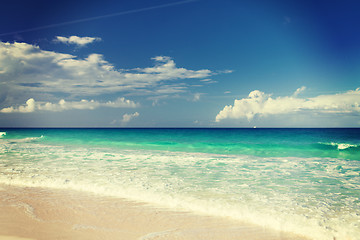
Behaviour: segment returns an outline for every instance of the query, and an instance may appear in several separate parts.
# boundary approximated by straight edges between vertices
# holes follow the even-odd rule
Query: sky
[[[359,1],[290,1],[182,0],[74,1],[35,1],[20,0],[3,2],[0,11],[0,97],[0,127],[255,127],[360,127],[360,7]]]

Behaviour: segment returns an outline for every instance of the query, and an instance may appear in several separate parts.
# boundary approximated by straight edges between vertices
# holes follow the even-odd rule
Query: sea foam
[[[355,152],[351,150],[338,151],[337,146],[329,144],[319,144],[322,139],[317,140],[306,146],[311,148],[304,158],[296,154],[288,156],[253,154],[235,154],[207,152],[190,152],[178,147],[184,140],[185,134],[174,140],[166,137],[160,141],[155,136],[144,142],[144,134],[136,130],[139,136],[127,135],[128,141],[122,137],[133,130],[118,131],[119,133],[102,130],[50,130],[44,131],[32,130],[35,134],[17,134],[18,139],[9,139],[10,133],[0,142],[0,183],[26,186],[45,187],[80,190],[108,196],[114,196],[147,203],[152,205],[216,216],[223,216],[260,225],[265,227],[307,235],[313,239],[360,239],[360,171],[358,159],[353,158],[323,157],[321,152],[329,151],[337,156],[346,156]],[[229,148],[229,144],[222,143],[214,143],[219,137],[208,142],[208,135],[198,137],[195,133],[191,138],[194,144],[201,144],[207,147]],[[253,140],[259,149],[273,153],[279,146],[267,145],[260,148],[257,140]],[[177,142],[180,144],[167,144],[165,147],[158,142]],[[148,149],[150,143],[159,150]],[[340,139],[337,143],[347,143]],[[253,143],[247,140],[248,147]],[[235,147],[241,143],[232,143]]]
[[[11,154],[2,156],[0,182],[17,185],[71,189],[91,192],[102,195],[121,197],[169,208],[232,218],[257,224],[262,226],[301,234],[310,233],[314,239],[331,239],[334,235],[337,239],[343,235],[351,239],[356,239],[353,234],[347,235],[345,229],[349,224],[353,224],[354,214],[360,214],[359,210],[354,210],[360,204],[351,197],[354,191],[358,191],[359,176],[353,176],[358,171],[356,162],[334,159],[308,158],[282,158],[276,157],[268,158],[243,155],[230,155],[160,151],[117,150],[106,148],[92,148],[65,146],[49,146],[30,141],[2,146]],[[333,188],[327,192],[322,190],[323,186]],[[338,201],[342,201],[341,209],[336,207]],[[353,177],[349,179],[342,177],[349,174]],[[360,231],[352,229],[357,235]],[[342,169],[335,168],[342,165]],[[329,185],[324,185],[326,180]],[[345,186],[346,190],[340,188]]]
[[[360,146],[360,144],[356,144],[342,143],[331,142],[327,143],[322,143],[320,142],[319,144],[330,146],[336,147],[339,150],[343,150],[353,148],[359,148]]]

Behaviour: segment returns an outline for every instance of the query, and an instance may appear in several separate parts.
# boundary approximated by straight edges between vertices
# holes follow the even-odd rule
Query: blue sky
[[[0,16],[0,44],[0,126],[5,127],[253,127],[360,127],[360,62],[360,4],[356,1],[229,1],[212,0],[176,1],[104,1],[22,1],[2,3]]]

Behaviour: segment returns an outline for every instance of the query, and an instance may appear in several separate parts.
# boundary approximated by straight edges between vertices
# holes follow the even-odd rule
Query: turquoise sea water
[[[225,216],[277,229],[303,234],[314,239],[360,239],[360,129],[0,129],[0,183],[16,185],[75,189],[93,192],[102,195],[117,196],[170,208],[208,214],[216,216]]]

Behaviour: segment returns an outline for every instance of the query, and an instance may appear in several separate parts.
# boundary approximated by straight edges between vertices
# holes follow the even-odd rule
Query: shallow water
[[[2,129],[0,135],[0,182],[15,185],[38,186],[82,190],[93,192],[102,195],[118,196],[171,208],[209,214],[216,216],[227,216],[280,230],[304,234],[316,239],[360,239],[360,129]]]

